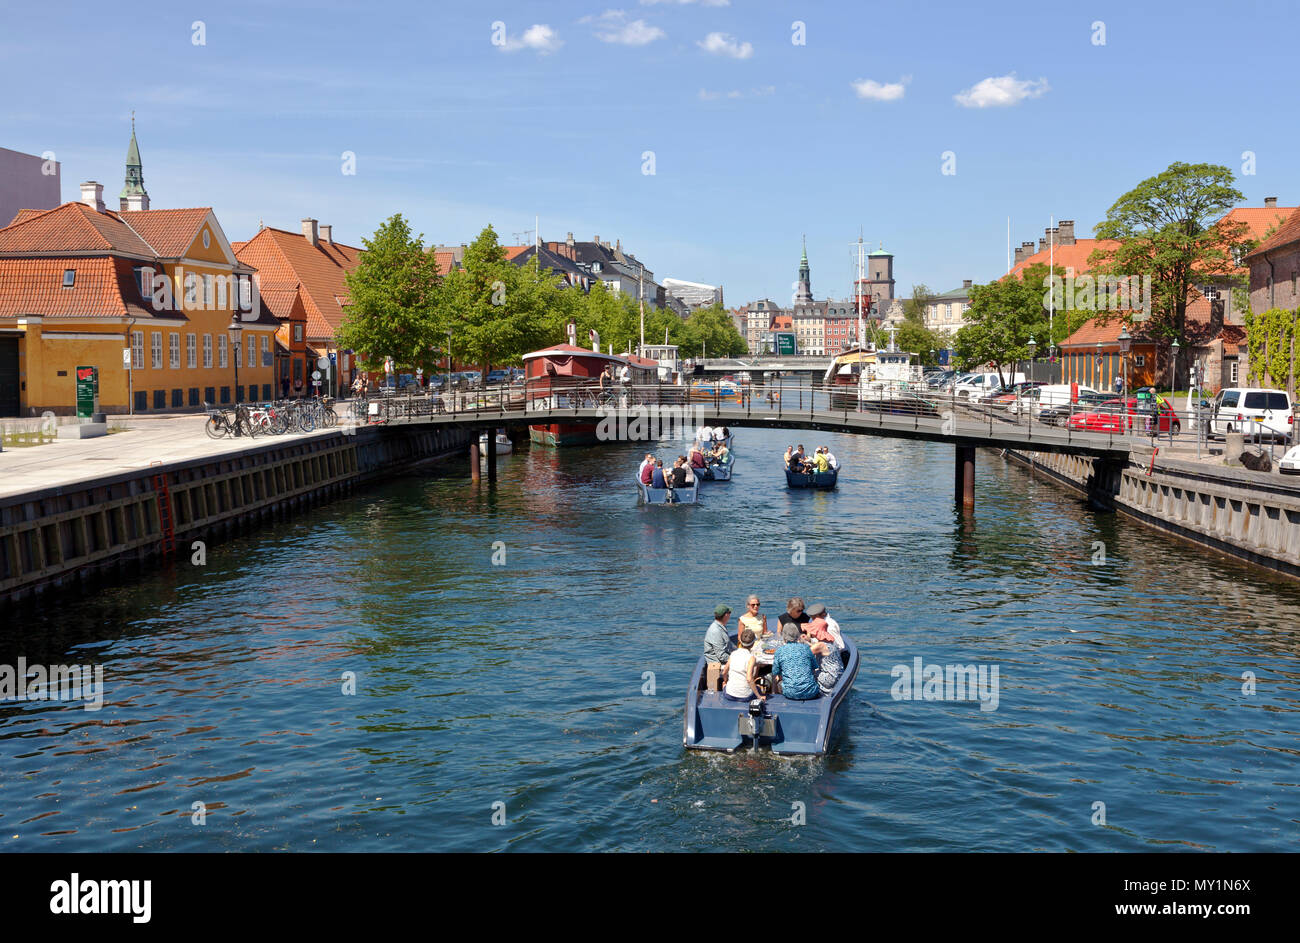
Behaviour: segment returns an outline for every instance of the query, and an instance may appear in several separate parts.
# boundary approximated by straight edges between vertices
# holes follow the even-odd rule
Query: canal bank
[[[49,590],[82,584],[205,552],[207,547],[273,518],[283,518],[351,492],[361,483],[407,471],[419,464],[463,454],[478,431],[453,427],[431,428],[364,427],[280,438],[240,447],[233,441],[211,442],[191,421],[187,439],[179,430],[155,429],[132,442],[130,432],[99,448],[105,454],[56,453],[54,444],[33,448],[24,468],[7,469],[5,493],[0,493],[0,603],[8,605],[37,598]],[[101,475],[85,475],[86,461],[113,463],[116,468]],[[151,460],[161,454],[170,460]]]
[[[1128,462],[1082,456],[1006,451],[1005,457],[1088,497],[1095,506],[1112,510],[1164,532],[1292,577],[1300,577],[1300,484],[1273,474],[1251,471],[1244,468],[1167,458],[1143,444],[1135,447]]]

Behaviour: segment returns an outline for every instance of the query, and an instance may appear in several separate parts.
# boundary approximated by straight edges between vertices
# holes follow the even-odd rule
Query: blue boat
[[[807,701],[792,700],[773,693],[764,700],[737,701],[724,698],[722,692],[706,690],[706,662],[702,655],[689,683],[686,699],[683,743],[686,749],[733,752],[747,741],[755,747],[768,746],[777,755],[822,755],[828,751],[836,734],[842,727],[848,707],[847,698],[859,668],[859,656],[854,642],[845,636],[845,648],[839,652],[845,668],[833,692]],[[770,671],[770,666],[760,666],[760,676]]]
[[[785,472],[787,483],[790,488],[804,489],[808,488],[828,490],[835,488],[840,468],[837,467],[827,472],[795,473],[786,468]]]
[[[637,479],[636,483],[640,500],[646,504],[693,504],[698,503],[698,478],[696,485],[684,488],[668,489],[655,488],[648,486]]]

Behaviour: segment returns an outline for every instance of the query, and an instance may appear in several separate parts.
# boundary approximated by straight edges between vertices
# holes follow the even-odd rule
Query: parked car
[[[1113,395],[1103,393],[1090,389],[1079,390],[1077,401],[1072,403],[1067,397],[1064,403],[1056,405],[1039,405],[1044,390],[1040,388],[1029,402],[1035,411],[1035,418],[1040,422],[1047,425],[1063,425],[1070,416],[1076,413],[1087,412],[1103,403],[1114,399]]]
[[[507,383],[509,379],[509,372],[503,369],[495,369],[489,372],[487,379],[487,383],[489,386]]]
[[[1224,388],[1215,398],[1207,422],[1208,434],[1220,436],[1233,432],[1241,432],[1254,438],[1269,437],[1283,441],[1290,440],[1294,427],[1293,405],[1287,391],[1261,388]]]
[[[924,376],[924,381],[930,389],[939,389],[945,386],[956,374],[955,370],[947,369],[940,369]]]
[[[1300,446],[1294,446],[1285,453],[1279,462],[1278,469],[1281,474],[1300,474]]]
[[[1181,430],[1181,422],[1169,402],[1163,399],[1130,397],[1126,400],[1115,398],[1109,399],[1097,405],[1093,411],[1077,412],[1068,419],[1067,427],[1074,430],[1121,434],[1132,432],[1143,434],[1153,432],[1178,434]]]
[[[975,401],[981,395],[988,391],[997,387],[1001,381],[997,372],[976,373],[967,379],[954,385],[953,392],[959,398],[969,398]],[[1005,374],[1003,378],[1007,383],[1013,384],[1026,381],[1023,373]]]
[[[1025,381],[1006,386],[1001,386],[991,390],[983,395],[980,400],[984,405],[995,406],[1001,408],[1008,408],[1029,391],[1045,385],[1039,381]]]

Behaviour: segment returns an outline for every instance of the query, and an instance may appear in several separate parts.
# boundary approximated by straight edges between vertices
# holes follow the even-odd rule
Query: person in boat
[[[809,617],[805,612],[805,603],[801,597],[793,597],[788,600],[786,612],[778,618],[778,623],[782,632],[787,625],[794,624],[801,634],[804,627],[809,621]]]
[[[830,467],[829,462],[824,451],[819,448],[814,455],[813,464],[814,471],[825,473],[830,471]]]
[[[725,442],[725,440],[729,439],[731,435],[728,427],[723,426],[720,430],[721,434],[717,436],[717,430],[715,430],[715,439],[720,442]]]
[[[770,637],[772,633],[768,627],[767,615],[760,613],[761,603],[757,595],[751,595],[747,598],[746,607],[746,612],[741,615],[738,620],[738,629],[749,629],[754,632],[755,638],[760,643],[764,637]]]
[[[680,457],[674,461],[671,471],[671,482],[670,486],[673,488],[687,488],[687,482],[686,484],[687,473],[684,467],[685,463],[682,457]]]
[[[739,638],[740,646],[730,653],[727,663],[723,666],[722,677],[724,682],[723,697],[728,700],[748,702],[754,698],[764,699],[755,686],[755,673],[757,661],[752,649],[756,639],[755,634],[750,628],[745,628],[740,631]]]
[[[613,383],[613,379],[612,368],[607,365],[600,375],[599,381],[600,385],[600,389],[602,394],[610,392],[611,387]]]
[[[702,469],[707,465],[704,453],[698,443],[692,446],[689,461],[690,465],[697,469]]]
[[[655,463],[654,458],[652,454],[647,453],[640,466],[638,472],[639,480],[646,485],[651,485]]]
[[[816,678],[819,665],[809,646],[801,642],[799,624],[789,623],[782,628],[783,644],[776,649],[771,672],[776,682],[777,692],[792,700],[811,700],[821,695]]]
[[[843,670],[843,661],[839,649],[832,643],[818,640],[812,643],[810,650],[818,660],[818,665],[815,679],[822,694],[828,696],[832,694]]]
[[[669,486],[664,472],[664,468],[662,459],[655,460],[655,468],[652,474],[651,487],[658,489],[665,489]]]
[[[789,445],[784,454],[783,459],[785,466],[789,469],[793,470],[792,465],[792,461],[794,454],[794,449],[793,445]]]
[[[836,458],[826,445],[820,448],[825,455],[828,463],[831,470],[837,470],[839,466]]]
[[[825,606],[821,604],[814,604],[806,610],[807,621],[803,627],[804,633],[809,639],[834,644],[834,638],[830,632]]]
[[[690,488],[696,486],[697,478],[694,467],[689,462],[683,461],[681,466],[684,472],[685,480],[685,487]]]
[[[720,604],[715,607],[713,620],[706,630],[704,641],[704,655],[706,663],[706,681],[708,690],[716,690],[723,673],[723,665],[728,662],[729,656],[734,649],[726,626],[732,611],[726,604]]]

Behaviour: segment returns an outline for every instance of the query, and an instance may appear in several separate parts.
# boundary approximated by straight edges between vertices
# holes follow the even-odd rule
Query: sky
[[[77,199],[81,180],[98,180],[115,206],[134,110],[145,181],[154,208],[211,206],[232,242],[251,238],[260,223],[295,230],[308,215],[333,226],[334,240],[356,245],[397,212],[431,245],[469,242],[490,223],[505,244],[531,241],[535,217],[546,240],[619,240],[656,275],[722,285],[728,306],[766,297],[789,304],[805,235],[816,298],[849,296],[858,236],[893,253],[899,297],[920,282],[939,292],[1006,272],[1008,218],[1012,245],[1039,238],[1052,217],[1076,220],[1077,236],[1088,236],[1118,196],[1175,161],[1219,163],[1232,169],[1249,205],[1300,203],[1300,127],[1290,113],[1295,82],[1287,53],[1266,39],[1291,35],[1300,21],[1296,3],[998,4],[700,0],[364,3],[319,0],[255,3],[33,4],[4,0],[0,39],[0,146],[61,160],[63,199]]]

